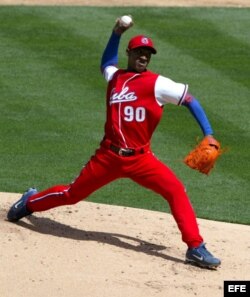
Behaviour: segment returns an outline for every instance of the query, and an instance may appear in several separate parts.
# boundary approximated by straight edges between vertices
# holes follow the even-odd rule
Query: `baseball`
[[[125,15],[121,17],[120,20],[122,24],[122,25],[127,26],[129,26],[132,22],[132,18],[129,16]]]

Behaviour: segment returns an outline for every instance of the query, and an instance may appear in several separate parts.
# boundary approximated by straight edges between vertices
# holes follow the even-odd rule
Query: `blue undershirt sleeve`
[[[185,101],[181,104],[187,107],[198,123],[203,132],[204,136],[213,134],[213,131],[209,121],[204,110],[199,102],[196,98],[192,97],[192,100],[190,101]]]
[[[121,35],[116,34],[113,30],[112,33],[104,51],[102,56],[101,63],[101,72],[103,72],[105,68],[106,67],[110,65],[117,65],[118,63],[118,51]]]

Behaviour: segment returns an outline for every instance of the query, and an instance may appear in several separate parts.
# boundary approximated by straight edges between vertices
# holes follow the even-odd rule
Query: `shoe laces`
[[[206,248],[204,243],[202,244],[198,247],[195,249],[204,256],[207,257],[213,257],[213,256]]]

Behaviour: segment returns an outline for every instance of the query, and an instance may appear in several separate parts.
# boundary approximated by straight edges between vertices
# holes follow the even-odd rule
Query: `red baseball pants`
[[[80,174],[72,184],[68,185],[57,185],[30,197],[27,202],[27,207],[30,211],[35,212],[47,210],[56,207],[64,205],[74,204],[88,197],[89,195],[103,186],[119,178],[129,178],[144,187],[148,188],[164,197],[168,202],[173,216],[182,235],[182,240],[190,247],[197,247],[203,240],[199,232],[195,214],[184,187],[171,170],[167,166],[157,159],[151,151],[136,156],[124,157],[117,155],[108,149],[101,146],[82,170]]]

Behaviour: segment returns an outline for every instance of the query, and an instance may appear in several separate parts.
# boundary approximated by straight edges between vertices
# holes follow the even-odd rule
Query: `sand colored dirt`
[[[6,221],[6,214],[10,206],[19,198],[21,194],[0,193],[0,297],[46,297],[150,297],[191,297],[195,296],[210,297],[223,297],[223,285],[225,280],[250,280],[250,226],[239,225],[198,219],[201,232],[205,239],[208,249],[222,260],[222,265],[216,270],[203,269],[185,264],[184,260],[186,248],[185,244],[181,241],[180,234],[171,215],[157,212],[92,203],[85,201],[73,206],[62,207],[45,212],[32,215],[15,224]],[[200,0],[196,1],[188,0],[146,0],[108,1],[94,0],[90,1],[64,0],[0,0],[0,5],[12,4],[33,5],[43,4],[50,5],[74,5],[131,6],[137,5],[154,6],[224,6],[246,7],[250,5],[250,0]]]
[[[109,0],[111,1],[103,0],[0,0],[0,4],[15,5],[15,4],[30,5],[39,5],[43,4],[50,5],[74,5],[97,6],[215,6],[215,7],[219,6],[223,6],[250,7],[250,0]]]
[[[186,247],[180,238],[180,234],[171,215],[157,212],[93,203],[85,201],[73,206],[65,206],[41,213],[37,213],[21,220],[17,223],[6,222],[6,213],[9,207],[21,194],[0,193],[1,200],[0,223],[0,261],[1,265],[0,274],[0,296],[7,297],[23,296],[28,297],[42,297],[46,296],[57,297],[128,297],[167,297],[184,297],[203,296],[223,297],[223,280],[250,280],[250,226],[241,225],[198,219],[201,232],[205,237],[209,249],[222,260],[222,265],[216,270],[201,269],[184,263]]]

